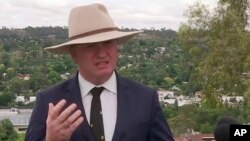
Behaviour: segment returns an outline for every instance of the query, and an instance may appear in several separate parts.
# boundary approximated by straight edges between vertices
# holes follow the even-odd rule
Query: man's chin
[[[99,77],[110,77],[112,75],[113,71],[114,70],[107,69],[103,69],[99,71],[98,74]]]

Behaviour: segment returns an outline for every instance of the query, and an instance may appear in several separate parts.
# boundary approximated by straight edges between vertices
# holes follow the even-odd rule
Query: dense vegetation
[[[71,60],[69,55],[57,55],[44,51],[43,48],[52,45],[66,41],[67,29],[60,27],[29,27],[22,29],[9,29],[3,27],[0,31],[0,59],[1,85],[0,83],[2,99],[1,97],[0,105],[5,106],[12,103],[13,98],[18,95],[23,95],[27,98],[36,95],[37,92],[63,80],[60,76],[68,73],[73,76],[76,72],[77,68]],[[181,84],[184,80],[183,74],[180,62],[181,62],[181,50],[176,41],[177,34],[175,31],[162,29],[163,30],[145,30],[145,34],[135,39],[120,47],[120,61],[117,70],[122,74],[130,78],[141,82],[156,88],[163,88],[168,89],[175,85],[181,86]],[[25,76],[30,76],[31,80],[23,80]]]
[[[1,120],[0,123],[0,141],[16,141],[18,139],[18,135],[16,131],[13,126],[12,122],[8,119],[4,119],[6,120]]]
[[[191,132],[191,129],[204,133],[212,133],[216,121],[218,117],[227,115],[234,116],[243,123],[249,123],[250,119],[250,50],[249,30],[246,30],[247,22],[245,11],[247,10],[247,0],[220,0],[218,6],[212,14],[200,3],[191,6],[187,13],[188,21],[181,26],[179,32],[163,28],[159,30],[153,29],[143,29],[145,33],[141,35],[123,45],[120,49],[120,61],[117,68],[119,73],[130,78],[141,82],[157,89],[162,88],[170,91],[173,86],[178,86],[181,90],[180,94],[192,96],[195,92],[200,91],[203,93],[203,99],[201,104],[196,104],[179,107],[175,105],[164,107],[164,112],[175,135],[178,135]],[[69,55],[54,55],[43,50],[42,48],[67,41],[67,27],[29,27],[22,29],[10,29],[3,27],[0,30],[0,106],[14,106],[18,107],[28,106],[32,107],[32,105],[25,105],[22,103],[15,104],[14,97],[18,95],[23,95],[27,98],[30,96],[35,96],[37,92],[63,80],[62,75],[69,77],[76,73],[77,68],[70,59]],[[230,106],[221,102],[221,95],[240,96],[245,96],[244,102]],[[24,80],[24,75],[30,75],[31,80]],[[123,31],[135,30],[124,28]]]

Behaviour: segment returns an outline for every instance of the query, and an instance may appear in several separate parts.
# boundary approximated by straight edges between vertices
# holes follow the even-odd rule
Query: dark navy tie
[[[102,87],[94,87],[90,92],[93,96],[93,98],[91,104],[91,108],[90,121],[90,125],[97,141],[105,141],[104,130],[103,123],[102,110],[100,98],[100,94],[101,94],[104,88]]]

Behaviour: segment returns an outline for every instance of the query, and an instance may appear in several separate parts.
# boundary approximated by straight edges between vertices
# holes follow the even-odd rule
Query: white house
[[[174,92],[173,91],[159,90],[158,93],[159,101],[162,102],[166,99],[173,98],[174,98]]]
[[[35,102],[36,100],[36,96],[30,96],[29,98],[29,102]]]
[[[232,103],[230,101],[230,99],[235,99],[237,103],[243,102],[244,101],[244,97],[242,96],[224,96],[223,94],[222,98],[222,102],[225,103],[227,101],[228,103]]]
[[[15,102],[25,102],[25,100],[24,96],[17,96],[15,100]]]

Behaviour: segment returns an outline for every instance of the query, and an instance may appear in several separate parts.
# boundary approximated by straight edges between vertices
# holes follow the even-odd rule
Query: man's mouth
[[[104,61],[100,62],[98,62],[94,65],[100,66],[98,65],[105,65],[109,63],[109,61]]]

